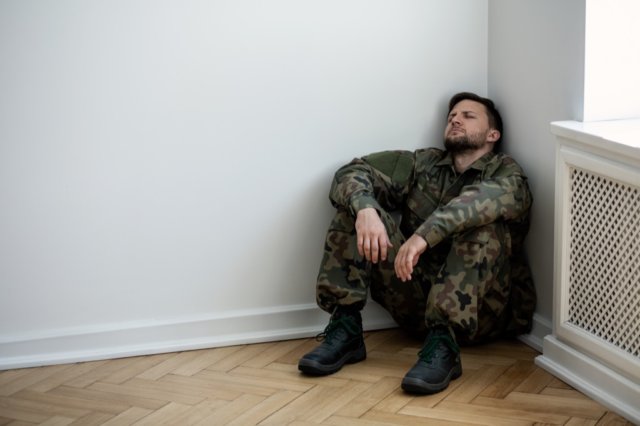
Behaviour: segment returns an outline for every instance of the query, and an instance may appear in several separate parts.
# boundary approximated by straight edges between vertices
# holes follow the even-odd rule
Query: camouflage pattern
[[[433,325],[446,323],[453,329],[460,343],[471,343],[507,334],[516,335],[530,330],[536,297],[530,271],[523,252],[523,242],[528,229],[531,197],[524,174],[515,161],[504,154],[490,153],[479,159],[462,174],[456,174],[450,155],[438,149],[424,149],[413,153],[405,151],[389,151],[354,160],[336,173],[329,196],[337,211],[327,234],[324,254],[317,281],[317,302],[322,309],[332,313],[337,305],[365,305],[369,290],[372,298],[390,312],[399,325],[414,334],[422,335]],[[355,219],[356,212],[365,207],[373,207],[378,210],[394,247],[390,251],[387,261],[372,265],[357,253]],[[411,281],[402,283],[395,275],[393,264],[397,248],[413,233],[423,236],[429,245],[416,266]]]

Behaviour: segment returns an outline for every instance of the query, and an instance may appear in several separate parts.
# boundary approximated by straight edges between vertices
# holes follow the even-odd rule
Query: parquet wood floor
[[[481,346],[463,348],[463,376],[452,383],[446,391],[435,395],[415,397],[401,392],[400,380],[415,361],[421,342],[409,339],[396,329],[366,333],[367,361],[345,367],[335,375],[321,378],[305,377],[297,372],[297,359],[317,344],[313,338],[93,362],[4,371],[0,373],[0,425],[24,426],[31,425],[286,425],[302,426],[322,424],[339,426],[382,425],[454,425],[471,424],[494,425],[622,425],[629,423],[534,365],[533,360],[538,353],[518,341],[503,341]]]

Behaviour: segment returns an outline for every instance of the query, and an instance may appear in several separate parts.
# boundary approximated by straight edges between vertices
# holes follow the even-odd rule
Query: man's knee
[[[477,271],[480,279],[496,266],[500,266],[511,253],[511,239],[507,228],[505,224],[501,222],[496,222],[468,230],[453,237],[451,252],[447,262],[447,266],[450,272],[466,271],[473,270]]]
[[[469,341],[480,339],[498,325],[509,299],[509,257],[511,245],[508,230],[503,223],[494,223],[469,230],[453,237],[447,259],[440,272],[429,296],[427,315],[427,322],[449,322],[460,335],[467,337]]]

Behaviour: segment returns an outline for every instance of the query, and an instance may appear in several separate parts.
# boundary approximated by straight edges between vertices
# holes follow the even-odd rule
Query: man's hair
[[[484,106],[488,116],[490,127],[500,131],[500,137],[498,141],[501,139],[503,132],[503,124],[502,119],[493,101],[487,98],[482,97],[470,92],[462,92],[454,95],[449,102],[449,114],[455,105],[464,100],[471,100],[480,103]]]

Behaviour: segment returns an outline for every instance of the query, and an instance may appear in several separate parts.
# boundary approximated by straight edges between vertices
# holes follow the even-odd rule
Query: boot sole
[[[366,349],[364,346],[356,350],[347,353],[335,363],[327,365],[319,363],[318,361],[305,359],[304,358],[299,361],[298,369],[302,372],[309,375],[318,376],[330,375],[338,371],[346,364],[351,364],[366,360]]]
[[[451,380],[454,380],[458,378],[462,375],[462,370],[461,365],[458,364],[451,370],[443,382],[439,383],[429,383],[421,379],[410,377],[403,378],[401,386],[404,391],[415,394],[432,394],[440,392],[447,388]]]

